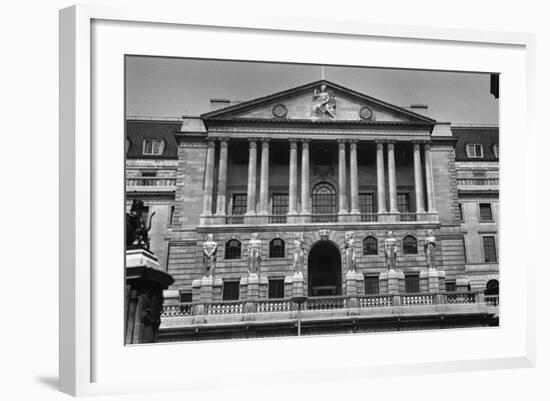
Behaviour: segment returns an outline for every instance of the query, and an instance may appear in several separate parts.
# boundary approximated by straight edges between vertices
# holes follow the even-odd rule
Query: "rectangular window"
[[[464,221],[463,204],[461,203],[458,204],[459,219],[462,223]]]
[[[448,292],[456,292],[456,280],[447,280],[445,283],[445,291]]]
[[[405,292],[408,293],[416,293],[420,292],[420,284],[419,275],[417,274],[405,274]]]
[[[269,279],[268,284],[268,297],[271,299],[279,299],[284,298],[284,279],[282,278],[278,278],[276,279]]]
[[[172,226],[174,221],[175,206],[170,206],[169,224],[169,226]]]
[[[410,213],[411,211],[410,202],[410,198],[408,193],[398,193],[397,196],[397,203],[398,211],[401,213]]]
[[[238,300],[239,298],[239,288],[240,282],[238,281],[224,281],[223,284],[222,296],[223,300]]]
[[[141,174],[142,177],[156,177],[158,172],[149,170],[147,171],[142,171]]]
[[[483,149],[481,144],[467,144],[466,147],[467,156],[470,158],[482,158],[483,156]]]
[[[367,275],[369,276],[365,276],[365,282],[364,280],[365,290],[365,294],[370,295],[375,294],[379,294],[379,279],[378,275]]]
[[[179,297],[179,302],[183,302],[181,303],[188,302],[192,302],[192,293],[190,292],[180,292]]]
[[[146,155],[161,155],[163,151],[164,146],[164,142],[161,140],[144,140],[143,143],[143,154]]]
[[[360,212],[364,214],[375,213],[375,209],[374,194],[372,193],[359,193],[359,208]]]
[[[288,198],[288,194],[273,194],[272,199],[272,214],[277,215],[286,215],[288,212],[288,205],[289,203]]]
[[[247,194],[233,194],[233,201],[232,214],[235,215],[244,215],[246,211],[247,203]]]
[[[485,178],[486,176],[486,172],[484,171],[477,171],[477,170],[472,172],[474,178]]]
[[[495,237],[493,236],[483,236],[482,238],[484,257],[485,262],[488,263],[493,263],[497,262],[497,257],[496,244]]]
[[[480,203],[479,206],[479,220],[482,221],[491,221],[493,220],[492,213],[491,204],[489,203]]]

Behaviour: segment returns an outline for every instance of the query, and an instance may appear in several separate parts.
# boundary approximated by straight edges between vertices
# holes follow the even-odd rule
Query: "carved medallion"
[[[320,229],[319,232],[320,240],[327,241],[329,237],[329,230],[327,229]]]
[[[365,106],[361,108],[359,112],[359,115],[362,120],[368,121],[373,119],[374,114],[372,110],[367,106]]]
[[[278,118],[285,118],[288,112],[287,108],[282,104],[278,104],[274,106],[272,110],[273,115]]]

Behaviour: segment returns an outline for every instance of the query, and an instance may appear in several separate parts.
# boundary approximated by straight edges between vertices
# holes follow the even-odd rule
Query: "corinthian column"
[[[423,187],[422,170],[420,152],[420,146],[418,142],[414,142],[413,145],[413,150],[414,172],[415,185],[416,205],[416,213],[424,213],[424,204]]]
[[[431,148],[430,144],[424,144],[425,160],[426,185],[427,193],[428,213],[436,213],[435,198],[434,186],[433,179],[432,163],[431,154]]]
[[[353,140],[350,144],[350,177],[351,209],[351,214],[359,214],[359,209],[358,205],[359,203],[358,180],[357,154],[357,141]]]
[[[217,198],[217,202],[216,215],[225,215],[226,213],[225,206],[226,208],[226,197],[227,175],[227,168],[228,146],[228,142],[225,138],[220,140],[220,151],[219,164],[218,177]]]
[[[339,183],[339,214],[348,214],[347,207],[346,184],[346,145],[345,140],[338,140],[339,154],[339,167],[338,171]]]
[[[376,145],[377,153],[377,186],[378,208],[378,213],[386,213],[386,203],[385,180],[383,145],[383,142],[377,140]]]
[[[207,145],[206,163],[205,176],[204,188],[203,207],[203,215],[212,215],[213,190],[214,170],[215,148],[215,142],[212,140],[210,140]]]
[[[310,214],[309,195],[309,140],[302,140],[302,165],[301,188],[301,204],[302,208],[301,213],[304,214]]]
[[[389,142],[388,147],[388,182],[389,186],[390,208],[390,213],[398,213],[397,204],[397,199],[396,178],[395,161],[394,144]]]
[[[269,139],[265,137],[262,141],[261,166],[260,191],[260,214],[267,215],[268,213],[268,202],[269,180]]]
[[[257,143],[253,140],[249,140],[249,158],[248,179],[248,183],[247,210],[246,215],[255,215],[256,213],[255,209],[256,197],[256,180],[257,158]]]
[[[290,215],[297,214],[296,208],[297,206],[297,144],[295,140],[290,140],[290,154],[289,177],[289,203],[288,214]]]

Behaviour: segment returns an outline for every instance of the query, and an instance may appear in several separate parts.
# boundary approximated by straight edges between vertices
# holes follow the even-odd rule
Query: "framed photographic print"
[[[206,17],[78,6],[61,11],[61,283],[61,390],[76,395],[175,389],[198,389],[207,381],[222,386],[238,382],[239,376],[267,384],[273,380],[317,380],[324,375],[336,378],[351,370],[358,377],[394,374],[531,366],[534,352],[531,260],[517,249],[518,229],[535,212],[524,195],[532,191],[527,150],[512,144],[511,133],[520,132],[527,142],[535,135],[529,130],[533,39],[529,35],[383,26],[311,20]],[[143,365],[164,367],[161,371],[142,370]]]

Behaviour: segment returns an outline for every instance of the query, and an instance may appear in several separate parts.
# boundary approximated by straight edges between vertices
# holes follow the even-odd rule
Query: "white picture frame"
[[[222,15],[193,15],[177,10],[78,5],[62,10],[60,16],[60,390],[73,395],[85,395],[166,390],[199,389],[206,383],[216,382],[216,386],[234,386],[244,372],[257,383],[279,380],[296,381],[295,372],[300,371],[300,380],[322,380],[355,377],[475,370],[533,366],[535,352],[534,329],[534,309],[533,256],[521,257],[508,243],[513,243],[509,232],[520,225],[535,232],[536,207],[526,205],[527,194],[534,194],[534,176],[527,173],[533,162],[526,151],[513,145],[512,132],[524,132],[523,139],[536,141],[532,128],[534,89],[534,36],[526,34],[378,25],[364,23],[245,15],[227,21]],[[440,332],[387,333],[346,337],[337,336],[301,339],[285,339],[124,347],[121,328],[124,255],[115,253],[122,238],[123,211],[118,207],[123,191],[121,174],[124,147],[121,81],[123,77],[123,54],[133,54],[288,61],[341,64],[472,71],[476,64],[480,71],[501,73],[501,178],[502,215],[500,239],[502,317],[499,329],[476,329]],[[212,45],[221,32],[234,40],[227,49],[209,50],[207,45],[187,49],[177,39],[177,35],[190,35]],[[224,363],[208,364],[205,356],[222,354],[229,360],[246,355],[245,361],[235,366]],[[357,347],[366,338],[381,344],[382,351],[372,350],[368,360],[357,356],[366,351]],[[260,38],[273,46],[268,57],[261,51],[251,54],[249,44]],[[135,368],[138,361],[154,365],[162,361],[164,369],[148,371],[145,377]],[[315,348],[321,346],[342,351],[326,360],[315,357]],[[290,367],[278,356],[282,351],[304,355]],[[182,354],[190,361],[183,381],[181,368],[175,363]],[[412,342],[428,349],[422,356],[404,347]],[[119,94],[109,101],[109,118],[103,118],[104,101],[111,92]],[[294,41],[286,56],[276,49],[286,40]],[[369,54],[368,64],[357,46],[379,50]],[[455,350],[442,350],[439,346],[448,341],[457,341]],[[319,41],[333,45],[328,56],[318,47]],[[511,280],[511,266],[522,265],[526,267]],[[257,364],[258,355],[274,360],[272,365]],[[119,187],[120,194],[109,200],[103,196]],[[422,53],[418,57],[406,57],[411,48]],[[515,168],[505,161],[514,151]],[[301,44],[310,44],[301,48],[301,56],[293,55]],[[513,180],[517,183],[513,191],[509,183]],[[438,348],[431,353],[430,344]]]

